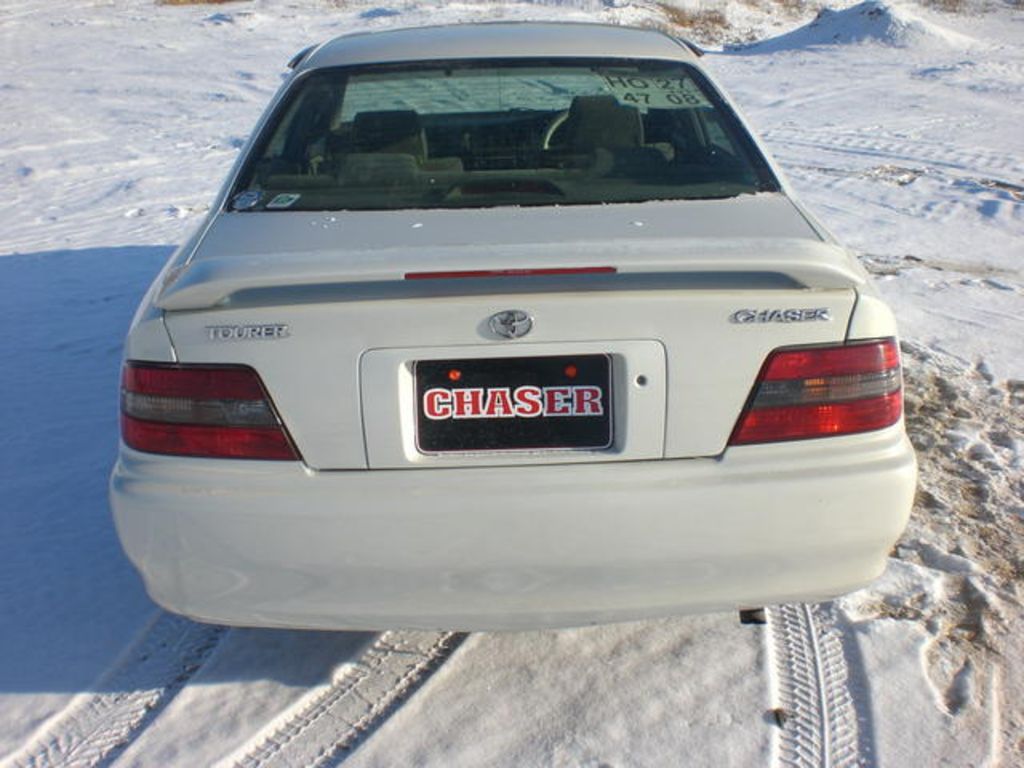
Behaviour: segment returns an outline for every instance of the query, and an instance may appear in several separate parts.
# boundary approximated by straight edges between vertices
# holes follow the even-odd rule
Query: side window
[[[296,115],[302,104],[303,99],[296,99],[291,105],[282,119],[278,128],[272,137],[262,155],[262,159],[266,160],[281,156],[284,152],[286,139],[290,131]]]
[[[709,146],[726,152],[732,155],[736,155],[736,150],[717,114],[711,110],[700,110],[700,117]]]
[[[300,95],[289,107],[263,153],[262,159],[266,161],[284,160],[303,165],[312,157],[319,153],[327,137],[338,110],[344,87],[343,83],[331,82],[320,79],[311,81]]]

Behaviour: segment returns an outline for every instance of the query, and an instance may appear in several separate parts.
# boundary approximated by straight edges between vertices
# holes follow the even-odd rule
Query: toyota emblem
[[[492,315],[489,319],[489,326],[493,333],[501,337],[511,339],[520,338],[528,334],[532,328],[533,320],[527,313],[521,310],[507,310]]]

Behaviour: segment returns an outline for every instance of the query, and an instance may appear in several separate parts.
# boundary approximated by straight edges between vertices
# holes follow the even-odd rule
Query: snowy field
[[[200,219],[291,55],[307,44],[353,30],[465,20],[537,18],[668,25],[665,8],[648,2],[392,3],[272,0],[174,7],[149,0],[0,0],[0,172],[8,202],[0,208],[0,397],[7,434],[0,452],[0,766],[412,765],[449,766],[1024,766],[1024,469],[1024,9],[994,0],[946,14],[909,3],[836,7],[814,19],[817,8],[797,2],[691,2],[691,10],[719,10],[725,25],[699,29],[718,48],[704,59],[751,119],[809,207],[862,257],[898,314],[905,341],[908,424],[921,461],[921,486],[914,517],[883,579],[830,605],[773,607],[767,625],[741,625],[732,613],[565,631],[499,634],[293,632],[212,628],[167,615],[151,604],[117,544],[106,503],[106,479],[115,454],[119,346],[137,301],[164,260]]]

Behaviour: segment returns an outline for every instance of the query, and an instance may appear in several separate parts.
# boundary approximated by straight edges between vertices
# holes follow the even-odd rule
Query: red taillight
[[[128,446],[144,452],[201,457],[283,460],[298,460],[298,456],[255,371],[242,366],[174,365],[127,362],[123,368],[121,399],[122,438]]]
[[[730,445],[772,442],[852,434],[880,429],[896,423],[902,415],[902,386],[898,345],[893,338],[834,346],[781,349],[772,353],[762,368],[755,390],[730,439]]]

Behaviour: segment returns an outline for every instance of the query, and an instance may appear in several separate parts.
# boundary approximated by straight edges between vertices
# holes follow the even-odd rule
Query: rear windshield
[[[468,62],[318,70],[300,78],[264,130],[229,203],[236,210],[348,210],[590,204],[675,199],[721,198],[777,189],[777,183],[738,120],[694,68],[672,62],[626,62],[620,61]]]

